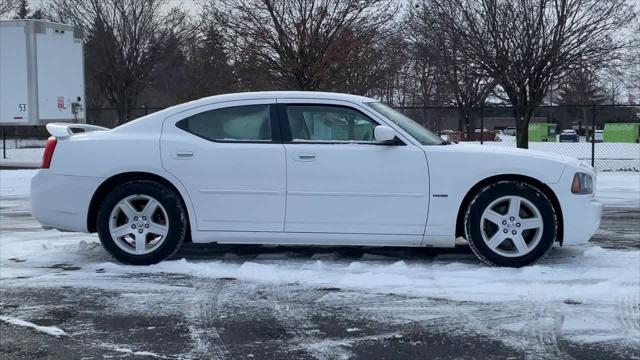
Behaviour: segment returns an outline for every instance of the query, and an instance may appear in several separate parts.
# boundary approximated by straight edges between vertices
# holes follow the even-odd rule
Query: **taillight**
[[[41,168],[46,169],[48,169],[50,166],[54,151],[57,143],[57,139],[54,137],[49,137],[47,141],[42,160],[42,163]]]

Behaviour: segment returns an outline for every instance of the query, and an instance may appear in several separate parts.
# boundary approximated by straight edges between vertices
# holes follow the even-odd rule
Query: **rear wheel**
[[[551,248],[556,240],[557,232],[557,220],[554,208],[548,198],[538,189],[525,183],[510,181],[503,181],[485,187],[480,190],[471,202],[465,217],[465,224],[466,236],[473,251],[481,260],[490,265],[499,266],[519,267],[533,264],[544,256]]]
[[[186,237],[186,213],[180,200],[175,192],[163,185],[152,181],[133,181],[119,186],[107,195],[98,212],[98,234],[105,249],[119,261],[136,265],[143,265],[156,263],[172,256],[178,249]]]

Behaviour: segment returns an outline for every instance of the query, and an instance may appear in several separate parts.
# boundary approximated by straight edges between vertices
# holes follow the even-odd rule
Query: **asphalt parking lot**
[[[189,358],[194,359],[367,359],[484,358],[507,359],[619,359],[640,358],[640,284],[633,273],[596,272],[619,259],[631,262],[617,269],[634,268],[640,246],[640,208],[606,208],[600,230],[586,249],[555,249],[541,265],[514,272],[512,281],[507,269],[491,269],[479,264],[464,246],[453,250],[354,248],[317,248],[186,245],[167,267],[144,269],[115,265],[100,247],[94,236],[41,231],[30,215],[26,196],[2,197],[0,238],[18,246],[34,243],[44,251],[25,251],[23,258],[0,256],[0,330],[0,353],[3,359]],[[21,319],[38,326],[54,326],[65,333],[57,336],[38,329],[12,324],[10,319]],[[486,274],[469,283],[452,286],[456,279],[474,273]],[[412,274],[434,282],[424,283],[410,281],[403,287],[395,286]],[[626,293],[612,293],[612,300],[592,293],[622,288]],[[358,286],[362,278],[382,283]],[[518,290],[523,292],[513,298],[499,299]],[[476,297],[487,286],[487,297]],[[554,290],[568,294],[560,297],[550,293]],[[511,289],[493,291],[506,283]],[[264,282],[258,277],[273,271]],[[596,291],[600,283],[611,287]],[[611,279],[603,282],[601,278],[610,273]],[[467,293],[462,289],[478,285]],[[575,266],[593,261],[595,265]],[[57,242],[69,242],[68,248]]]

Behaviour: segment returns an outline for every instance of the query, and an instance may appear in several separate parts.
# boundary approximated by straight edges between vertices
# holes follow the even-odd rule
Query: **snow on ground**
[[[616,207],[631,207],[640,208],[640,172],[601,172],[597,174],[596,191],[596,197],[607,206]]]
[[[51,326],[40,326],[30,322],[20,319],[12,317],[4,316],[0,316],[0,321],[10,324],[18,326],[30,328],[42,333],[54,336],[62,336],[67,334],[63,330],[57,327]]]
[[[7,147],[5,154],[2,154],[2,149],[0,149],[0,167],[15,168],[37,168],[40,166],[44,150],[44,148],[20,148],[16,149]],[[6,158],[2,157],[6,154]]]
[[[27,139],[9,138],[5,141],[7,149],[13,149],[34,148],[43,148],[46,144],[47,139]],[[0,150],[3,146],[3,144],[0,140]]]
[[[611,250],[593,246],[554,249],[548,257],[537,265],[519,269],[483,267],[470,253],[439,254],[434,258],[405,256],[406,252],[383,255],[365,252],[359,258],[345,257],[339,252],[320,251],[315,255],[304,258],[285,252],[265,252],[249,258],[231,252],[219,257],[200,258],[179,253],[179,259],[144,267],[129,266],[116,263],[106,254],[95,235],[42,230],[30,216],[28,207],[29,181],[36,170],[0,170],[0,194],[3,211],[0,215],[0,282],[3,288],[24,287],[51,289],[66,286],[73,288],[92,288],[121,292],[128,311],[148,311],[148,295],[140,296],[139,290],[163,297],[184,291],[184,287],[170,282],[151,280],[174,276],[214,283],[220,279],[235,279],[234,291],[255,293],[254,286],[270,289],[283,289],[295,284],[304,293],[336,288],[347,290],[359,308],[387,321],[433,321],[434,314],[408,310],[415,298],[428,300],[430,309],[447,317],[460,315],[485,331],[488,320],[478,320],[481,313],[495,321],[497,309],[510,315],[497,323],[487,336],[498,337],[509,346],[527,348],[520,335],[532,321],[544,327],[560,325],[564,337],[580,343],[620,342],[637,346],[640,335],[638,308],[640,301],[640,251]],[[604,172],[598,174],[596,197],[609,206],[640,207],[640,172]],[[350,346],[347,340],[323,340],[301,345],[320,353]],[[376,299],[387,295],[409,299],[405,310],[399,311],[377,301],[367,304],[364,300],[372,296]],[[281,321],[297,321],[295,315],[307,321],[305,313],[295,314],[288,304],[276,305]],[[38,325],[5,316],[1,321],[42,330]],[[139,355],[123,345],[118,351]],[[233,302],[243,302],[246,293],[241,293]],[[505,333],[513,337],[501,338]]]
[[[640,144],[636,143],[595,143],[595,159],[594,163],[595,167],[598,171],[617,171],[621,170],[630,171],[640,171]],[[589,142],[565,143],[555,142],[529,142],[529,149],[539,151],[548,152],[571,157],[590,163],[591,159],[592,144]],[[516,147],[515,136],[510,136],[500,135],[502,141],[492,142],[484,142],[485,145],[493,146],[512,147]]]
[[[60,281],[81,286],[96,286],[107,289],[123,285],[110,283],[113,278],[124,277],[128,274],[180,274],[203,278],[227,278],[278,285],[292,283],[301,283],[314,288],[331,286],[360,291],[488,303],[518,301],[568,301],[589,305],[605,303],[637,295],[640,282],[640,252],[607,250],[597,247],[559,249],[549,258],[537,265],[520,269],[482,267],[471,255],[451,257],[444,255],[429,263],[391,259],[383,261],[357,260],[298,261],[282,254],[279,259],[244,261],[205,261],[181,259],[144,267],[121,265],[101,257],[102,250],[94,240],[82,245],[66,244],[58,239],[27,241],[23,237],[7,241],[2,253],[19,254],[24,259],[28,259],[32,267],[40,266],[47,269],[54,257],[56,262],[83,265],[82,271],[69,272],[63,281],[47,270],[15,268],[6,268],[0,276],[10,283],[9,279],[21,276],[32,276],[31,286],[58,287]],[[98,269],[109,274],[91,276],[96,282],[92,284],[85,283],[88,274],[95,274]]]
[[[28,196],[30,192],[30,183],[31,179],[35,174],[37,170],[0,170],[0,196],[4,197],[7,196]]]

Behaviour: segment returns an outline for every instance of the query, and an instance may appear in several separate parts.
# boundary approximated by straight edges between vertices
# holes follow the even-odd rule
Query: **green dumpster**
[[[640,123],[605,123],[604,130],[604,142],[629,143],[640,143]]]
[[[556,129],[557,125],[553,123],[531,123],[528,125],[529,141],[534,142],[556,142]]]

